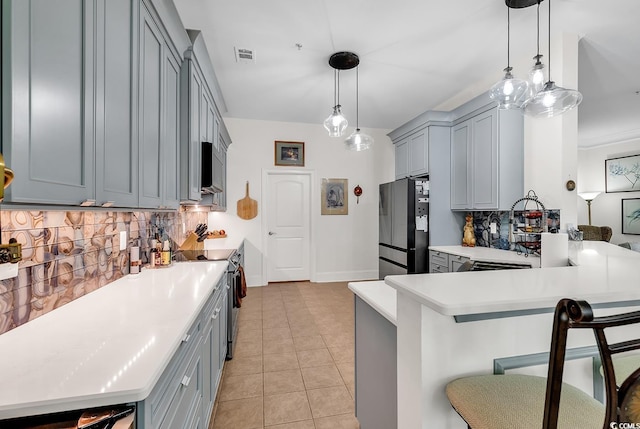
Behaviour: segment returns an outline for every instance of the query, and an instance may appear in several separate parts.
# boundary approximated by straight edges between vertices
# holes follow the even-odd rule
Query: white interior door
[[[268,175],[267,182],[267,235],[267,276],[269,282],[310,280],[310,184],[311,180],[309,174],[281,174],[275,173]]]

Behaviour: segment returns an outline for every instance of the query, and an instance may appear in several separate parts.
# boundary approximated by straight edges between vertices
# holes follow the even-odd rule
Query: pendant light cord
[[[359,71],[358,73],[359,68],[357,65],[356,70],[356,130],[359,130]]]
[[[509,70],[510,66],[510,9],[511,8],[507,7],[507,15],[508,29],[507,48],[507,67]]]
[[[548,61],[549,79],[550,83],[552,81],[551,76],[551,5],[550,7],[551,0],[547,0],[548,2],[549,7],[548,26],[548,50],[549,56]]]
[[[337,75],[337,69],[334,69],[334,109],[337,104],[338,104],[337,97],[338,90]]]
[[[537,52],[536,61],[539,62],[540,60],[540,6],[541,0],[538,0],[537,7]]]

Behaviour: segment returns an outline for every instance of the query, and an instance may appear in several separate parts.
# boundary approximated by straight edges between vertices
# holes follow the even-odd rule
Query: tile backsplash
[[[192,231],[198,223],[207,223],[208,214],[204,212],[147,212],[93,211],[34,211],[0,210],[0,227],[2,243],[8,243],[12,237],[22,244],[22,254],[17,277],[0,281],[0,334],[36,318],[118,279],[129,273],[129,248],[139,244],[142,263],[146,265],[151,238],[158,236],[169,239],[173,251],[185,240],[187,231]],[[125,250],[120,250],[120,231],[126,231],[128,239]]]
[[[475,211],[473,214],[473,222],[476,241],[476,245],[482,247],[489,247],[506,250],[510,250],[509,235],[509,225],[510,211]],[[553,210],[547,210],[547,224],[549,232],[558,232],[560,227],[560,210]],[[514,210],[514,217],[517,223],[523,214],[523,210]],[[492,235],[490,227],[492,222],[496,222],[496,233]]]

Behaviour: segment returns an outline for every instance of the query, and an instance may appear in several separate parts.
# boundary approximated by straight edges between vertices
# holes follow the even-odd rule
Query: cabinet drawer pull
[[[189,334],[184,334],[186,335],[182,338],[182,342],[184,343],[187,343],[189,340],[191,335]]]
[[[102,202],[101,207],[107,208],[108,207],[112,207],[115,203],[115,201],[107,201],[103,203]]]
[[[218,316],[221,310],[221,307],[215,309],[213,315],[212,314],[212,319],[216,319]]]
[[[182,386],[187,387],[189,385],[190,381],[190,377],[189,377],[185,375],[182,380],[181,383]]]

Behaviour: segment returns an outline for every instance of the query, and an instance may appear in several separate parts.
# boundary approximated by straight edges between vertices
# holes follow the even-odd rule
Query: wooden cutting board
[[[238,200],[237,205],[237,215],[242,219],[248,220],[256,217],[258,213],[257,201],[249,197],[249,181],[246,184],[246,194],[244,198]]]

